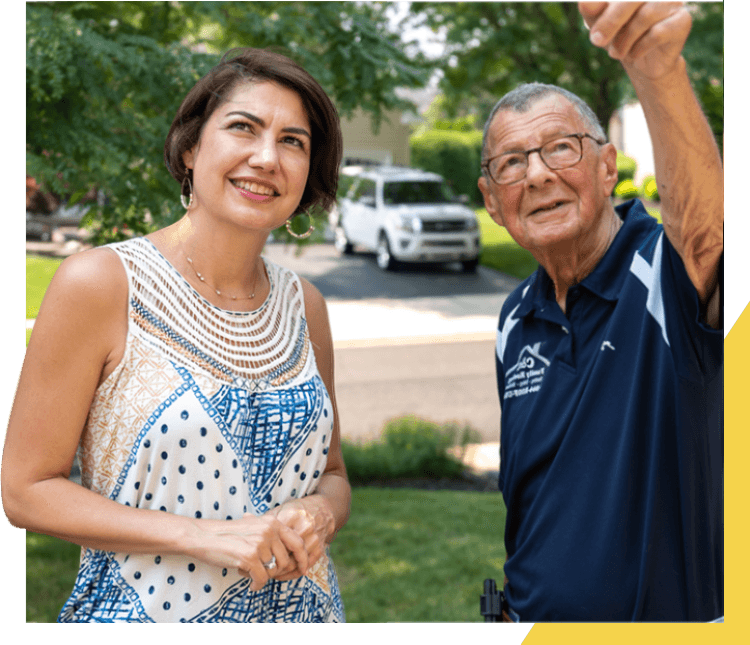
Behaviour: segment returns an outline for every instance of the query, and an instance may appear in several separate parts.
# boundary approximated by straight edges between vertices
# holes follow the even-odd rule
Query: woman
[[[259,256],[270,232],[313,205],[332,206],[343,144],[335,108],[313,78],[288,58],[259,49],[232,51],[185,97],[167,137],[164,160],[181,187],[185,216],[175,224],[146,236],[73,255],[62,264],[51,283],[30,340],[6,439],[2,475],[3,507],[14,525],[82,544],[82,560],[74,591],[58,618],[61,622],[152,622],[342,621],[344,617],[336,576],[326,548],[349,516],[350,490],[340,449],[333,381],[332,344],[325,303],[314,286]],[[67,478],[79,443],[83,486]]]

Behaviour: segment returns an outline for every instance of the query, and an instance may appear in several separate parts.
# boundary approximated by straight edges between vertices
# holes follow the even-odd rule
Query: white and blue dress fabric
[[[109,246],[123,262],[129,281],[128,334],[123,360],[96,391],[79,448],[83,486],[122,504],[197,518],[228,520],[241,518],[245,513],[260,515],[289,500],[298,499],[314,492],[326,465],[333,426],[333,405],[318,371],[306,323],[301,281],[294,273],[265,260],[265,266],[271,287],[267,300],[254,312],[232,312],[215,307],[194,290],[148,239],[138,238]],[[75,587],[57,619],[63,622],[343,622],[344,615],[336,574],[327,552],[304,577],[289,581],[270,580],[258,593],[249,590],[249,581],[235,570],[221,569],[184,556],[127,554],[83,548]]]

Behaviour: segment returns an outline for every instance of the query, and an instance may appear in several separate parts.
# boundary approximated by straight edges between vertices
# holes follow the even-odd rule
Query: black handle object
[[[484,593],[480,598],[480,613],[484,616],[485,622],[502,622],[502,606],[501,593],[497,591],[495,579],[484,579]]]

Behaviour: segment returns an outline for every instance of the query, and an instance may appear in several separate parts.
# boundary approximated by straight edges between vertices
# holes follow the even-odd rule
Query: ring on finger
[[[272,555],[271,560],[262,564],[268,571],[275,569],[277,565],[275,555]]]

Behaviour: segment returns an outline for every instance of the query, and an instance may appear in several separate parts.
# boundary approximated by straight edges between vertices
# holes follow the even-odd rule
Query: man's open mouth
[[[531,212],[531,216],[536,214],[552,210],[566,203],[565,201],[557,201],[538,208]]]

